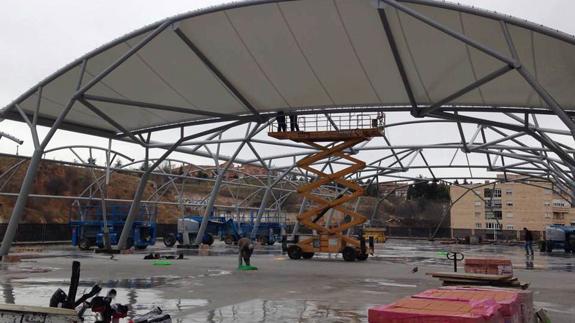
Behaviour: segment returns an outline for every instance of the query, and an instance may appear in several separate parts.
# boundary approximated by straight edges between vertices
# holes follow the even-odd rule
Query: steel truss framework
[[[473,170],[480,169],[503,173],[507,180],[509,174],[520,175],[520,181],[551,181],[558,192],[573,201],[575,157],[573,112],[563,108],[524,66],[520,59],[508,29],[510,24],[526,26],[574,45],[575,41],[560,33],[504,16],[450,4],[425,0],[378,0],[377,9],[409,102],[402,106],[359,105],[303,107],[297,110],[299,115],[309,115],[382,111],[389,115],[410,113],[415,120],[386,124],[386,131],[396,128],[440,123],[457,129],[458,139],[450,142],[430,144],[393,145],[388,136],[354,147],[354,151],[360,156],[371,156],[365,168],[355,178],[369,182],[422,180],[405,172],[420,170],[429,173],[423,179],[446,181],[466,178],[497,179],[493,176],[474,177]],[[144,162],[150,165],[142,173],[118,248],[125,249],[129,230],[142,200],[145,187],[152,174],[175,152],[214,159],[217,174],[211,193],[206,199],[204,218],[208,217],[215,205],[216,197],[225,183],[225,175],[233,163],[258,165],[269,171],[263,186],[263,196],[256,223],[260,221],[278,184],[283,182],[288,175],[311,177],[296,166],[297,161],[314,151],[306,146],[267,139],[264,132],[277,113],[259,111],[218,68],[178,27],[177,22],[190,16],[179,16],[145,29],[149,33],[117,59],[86,82],[83,81],[90,54],[74,64],[79,66],[75,89],[58,117],[53,120],[43,117],[39,112],[43,88],[51,79],[46,80],[28,93],[37,93],[38,101],[35,113],[25,112],[17,101],[0,111],[0,118],[8,118],[25,122],[29,127],[35,148],[0,249],[0,257],[8,253],[23,213],[40,160],[56,131],[61,128],[96,135],[140,145],[146,150]],[[245,107],[245,113],[229,114],[183,108],[175,106],[92,95],[86,93],[157,37],[164,32],[173,32],[189,49]],[[405,71],[406,60],[399,51],[396,42],[397,36],[390,27],[388,15],[389,8],[402,12],[468,47],[475,49],[503,63],[502,67],[471,83],[432,104],[423,105],[418,103],[413,94],[413,82]],[[506,55],[460,33],[405,5],[406,3],[430,5],[488,17],[499,21],[511,56]],[[499,78],[512,71],[517,72],[538,95],[546,108],[491,106],[460,106],[451,104],[454,100]],[[145,129],[129,130],[100,109],[98,105],[105,102],[138,108],[187,113],[204,116],[202,119],[173,123]],[[114,128],[116,133],[65,123],[66,117],[78,102]],[[313,166],[327,172],[333,172],[350,165],[345,160],[331,158]],[[181,129],[178,139],[173,142],[154,141],[152,136],[159,131]],[[435,150],[453,155],[450,163],[441,163],[428,158]],[[466,169],[470,175],[438,176],[439,169]],[[282,1],[249,1],[224,8],[248,6]],[[40,124],[51,127],[43,139],[38,136],[37,128]],[[478,154],[484,155],[484,163],[471,163],[468,157]],[[150,149],[161,149],[163,153],[159,158],[149,158]],[[554,118],[553,126],[542,126],[541,118]],[[456,162],[458,156],[465,156],[466,163]],[[247,152],[254,156],[250,158],[239,157]],[[217,8],[208,10],[214,12],[223,9]]]

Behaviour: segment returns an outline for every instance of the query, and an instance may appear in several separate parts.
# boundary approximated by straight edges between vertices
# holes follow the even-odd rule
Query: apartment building
[[[496,233],[498,239],[521,239],[521,230],[525,227],[534,232],[538,238],[544,231],[546,226],[550,224],[575,225],[575,210],[565,198],[554,192],[552,183],[523,183],[505,182],[507,183],[487,184],[467,184],[458,186],[452,185],[450,189],[450,195],[453,202],[461,197],[453,206],[451,210],[451,221],[452,237],[480,236],[484,239],[492,239]]]

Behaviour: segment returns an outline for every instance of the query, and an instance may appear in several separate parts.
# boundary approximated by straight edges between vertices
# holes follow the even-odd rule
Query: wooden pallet
[[[434,272],[426,274],[439,279],[444,286],[463,285],[486,286],[503,287],[520,288],[525,289],[530,285],[527,283],[523,283],[511,275],[494,275],[488,274],[466,273],[442,272]]]

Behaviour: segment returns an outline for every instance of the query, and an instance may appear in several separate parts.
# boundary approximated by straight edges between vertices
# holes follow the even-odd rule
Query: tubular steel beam
[[[549,106],[561,120],[567,126],[571,132],[573,137],[575,137],[575,124],[571,118],[567,114],[563,108],[557,102],[538,81],[533,75],[522,66],[517,69],[519,74],[523,77],[538,94]],[[506,23],[501,23],[503,33],[509,48],[515,60],[519,60],[517,53],[517,51],[510,33],[507,27]]]
[[[379,8],[378,12],[386,34],[389,46],[390,46],[395,62],[399,72],[407,95],[412,108],[412,115],[417,113],[418,106],[408,77],[400,54],[397,45],[395,38],[391,29],[387,15],[384,8]]]
[[[276,185],[297,166],[294,164],[288,168],[273,181],[273,183],[269,184],[267,187],[259,209],[257,215],[250,237],[253,239],[257,236],[258,229],[261,222],[261,219],[265,210],[265,206],[267,205],[270,195],[272,195],[272,188]]]
[[[137,142],[141,145],[146,145],[128,130],[124,128],[121,124],[117,122],[112,118],[103,112],[95,106],[89,102],[81,98],[80,97],[79,102],[95,114],[107,122],[114,127],[124,135],[129,137],[133,140]]]
[[[212,72],[236,97],[247,109],[255,115],[259,115],[259,113],[256,109],[243,95],[225,76],[209,59],[185,34],[181,29],[175,27],[174,31],[176,34]]]
[[[4,132],[1,132],[0,130],[0,138],[4,137],[8,139],[13,141],[18,144],[21,145],[25,142],[24,141],[19,139],[18,138]]]
[[[499,77],[505,74],[513,69],[513,66],[507,65],[503,67],[470,84],[458,91],[442,99],[429,107],[418,110],[418,116],[425,116],[437,110],[444,105],[466,94]]]
[[[168,111],[186,114],[200,115],[205,116],[221,118],[223,120],[236,120],[240,116],[237,116],[207,111],[190,108],[179,107],[138,101],[123,99],[106,97],[84,94],[83,98],[90,101],[93,101],[109,103],[131,107],[143,108],[164,111]]]
[[[146,184],[151,172],[161,164],[182,142],[224,130],[226,130],[243,123],[241,121],[237,121],[230,124],[211,129],[205,131],[181,138],[172,145],[161,157],[156,160],[152,166],[150,166],[142,176],[139,183],[131,206],[122,231],[118,244],[118,249],[122,250],[126,248],[128,238],[137,214],[139,212],[140,204]]]
[[[204,234],[207,227],[209,218],[211,215],[213,210],[213,206],[219,193],[222,182],[226,172],[233,163],[235,159],[241,151],[250,138],[254,136],[265,128],[258,125],[256,125],[252,131],[246,137],[238,147],[231,158],[226,164],[224,168],[218,169],[218,173],[216,181],[212,190],[209,197],[200,227],[194,243],[196,245],[200,245],[203,239]],[[216,155],[216,164],[219,163],[219,156]]]
[[[40,161],[43,153],[46,147],[72,108],[75,102],[75,98],[71,98],[63,110],[59,115],[41,143],[35,149],[31,159],[25,176],[21,186],[20,192],[16,201],[0,247],[0,257],[7,255],[17,232],[18,226],[24,213],[25,208],[30,191],[34,182]],[[81,67],[77,83],[77,87],[81,86],[87,62],[84,60]]]
[[[83,86],[74,94],[74,98],[77,98],[82,95],[94,86],[121,65],[132,56],[151,41],[173,22],[169,21],[165,21],[149,34],[141,41],[133,47],[113,63],[95,77],[89,82]]]
[[[514,60],[486,46],[471,39],[465,35],[455,31],[410,8],[397,2],[396,0],[379,0],[410,16],[460,41],[482,52],[516,68],[520,66],[520,64]]]

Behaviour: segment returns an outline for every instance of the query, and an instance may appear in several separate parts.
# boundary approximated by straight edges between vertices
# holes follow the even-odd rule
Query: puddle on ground
[[[575,308],[574,308],[570,306],[564,306],[556,304],[545,302],[541,302],[535,301],[533,305],[537,308],[543,308],[547,311],[549,312],[553,312],[557,313],[575,315]]]
[[[392,280],[382,279],[365,279],[364,282],[368,284],[370,286],[374,286],[374,284],[378,286],[398,287],[409,288],[415,288],[418,286],[416,285],[410,284],[406,284],[398,283]]]
[[[310,300],[265,300],[258,299],[223,307],[217,309],[195,313],[181,318],[177,318],[175,322],[206,322],[210,323],[219,322],[334,322],[367,322],[367,310],[371,305],[367,305],[359,307],[344,303]]]
[[[207,306],[210,302],[205,299],[167,298],[164,292],[158,290],[154,288],[182,278],[175,276],[159,276],[143,279],[131,279],[100,281],[80,281],[78,295],[82,295],[90,290],[94,284],[99,284],[103,289],[100,295],[105,295],[112,288],[116,289],[118,295],[113,303],[129,304],[130,308],[128,317],[146,313],[156,307],[160,307],[164,312],[175,315],[181,312],[187,312],[196,308]],[[12,304],[38,306],[48,306],[50,298],[55,291],[60,287],[67,293],[69,281],[60,279],[17,279],[10,282],[0,283],[0,293],[3,303]],[[213,274],[218,275],[224,271],[209,271],[207,275]],[[94,317],[87,317],[85,322],[94,322]]]
[[[7,263],[0,263],[0,270],[2,273],[2,275],[19,274],[28,274],[41,273],[45,273],[53,271],[60,269],[59,268],[44,266],[40,266],[32,265],[21,262],[22,263],[5,264]]]
[[[114,288],[152,288],[161,286],[182,278],[178,276],[153,276],[148,278],[123,279],[115,280],[80,280],[79,287],[90,287],[97,284],[103,287]],[[37,286],[47,285],[52,286],[69,286],[69,279],[53,278],[23,278],[21,279],[13,279],[12,282],[19,284],[25,284]]]

